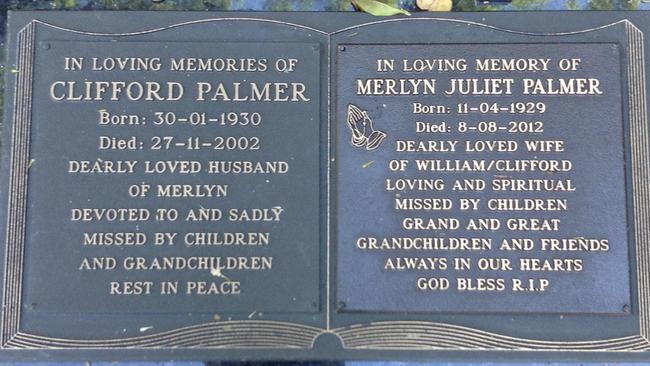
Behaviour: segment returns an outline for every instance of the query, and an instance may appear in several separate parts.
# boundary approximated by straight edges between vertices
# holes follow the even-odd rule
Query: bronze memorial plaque
[[[475,13],[416,14],[382,19],[356,13],[11,12],[9,18],[2,142],[2,310],[0,322],[0,360],[306,360],[394,359],[533,360],[650,360],[650,212],[645,42],[650,20],[643,12]]]
[[[354,279],[338,282],[339,298],[349,310],[604,313],[624,313],[630,304],[621,89],[619,48],[615,43],[565,44],[435,45],[347,45],[338,47],[337,97],[337,119],[349,122],[348,131],[338,130],[338,209],[346,215],[338,215],[338,275],[355,272]],[[381,287],[382,296],[371,296]],[[351,217],[357,218],[353,225],[347,223]]]

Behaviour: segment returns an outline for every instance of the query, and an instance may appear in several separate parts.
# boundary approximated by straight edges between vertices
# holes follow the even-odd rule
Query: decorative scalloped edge
[[[6,253],[3,296],[5,306],[0,327],[0,348],[17,349],[88,349],[121,348],[135,349],[156,348],[247,348],[312,348],[317,338],[323,334],[335,334],[345,349],[408,350],[486,350],[585,351],[645,351],[650,349],[650,343],[647,338],[650,330],[650,280],[646,275],[650,269],[650,248],[638,244],[650,241],[650,229],[643,227],[641,217],[649,217],[650,189],[644,182],[650,181],[648,158],[648,141],[643,40],[643,33],[627,19],[593,28],[563,33],[535,33],[507,29],[476,22],[444,18],[404,18],[375,21],[327,32],[303,25],[268,19],[248,18],[212,18],[172,24],[168,26],[130,33],[93,33],[62,27],[39,20],[32,20],[19,33],[18,56],[19,72],[14,103],[10,193]],[[213,322],[180,328],[150,335],[119,339],[95,340],[61,339],[20,332],[20,302],[21,298],[28,155],[29,151],[29,127],[31,120],[31,80],[34,33],[37,24],[68,32],[93,36],[118,36],[123,37],[147,34],[183,26],[218,21],[254,21],[285,25],[329,36],[366,26],[403,21],[444,21],[472,25],[509,33],[532,36],[563,36],[585,33],[621,24],[625,24],[628,40],[628,74],[630,98],[630,132],[632,143],[637,145],[632,154],[633,188],[635,195],[635,232],[637,248],[641,334],[621,338],[587,341],[548,341],[518,338],[450,324],[415,321],[391,321],[357,324],[332,330],[286,322],[253,320]],[[329,285],[327,315],[329,324]]]

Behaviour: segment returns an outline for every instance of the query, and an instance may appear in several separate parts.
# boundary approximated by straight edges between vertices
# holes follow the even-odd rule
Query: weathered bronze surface
[[[649,23],[643,12],[475,14],[375,18],[361,14],[257,13],[78,13],[12,12],[10,18],[2,154],[3,311],[0,321],[0,356],[3,360],[52,359],[287,359],[545,359],[647,359],[649,322],[648,139],[644,45]]]

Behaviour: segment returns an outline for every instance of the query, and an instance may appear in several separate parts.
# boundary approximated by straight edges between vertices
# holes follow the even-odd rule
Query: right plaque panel
[[[614,43],[518,44],[373,45],[342,44],[337,47],[336,96],[338,243],[337,299],[341,308],[352,311],[593,313],[623,314],[631,310],[622,94],[621,49]]]

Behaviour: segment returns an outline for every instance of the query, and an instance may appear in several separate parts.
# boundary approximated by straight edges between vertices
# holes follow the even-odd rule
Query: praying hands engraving
[[[351,140],[352,145],[357,148],[364,148],[370,151],[377,149],[385,139],[387,135],[383,132],[374,128],[373,122],[369,117],[367,112],[352,104],[348,104],[346,121],[352,133]]]

